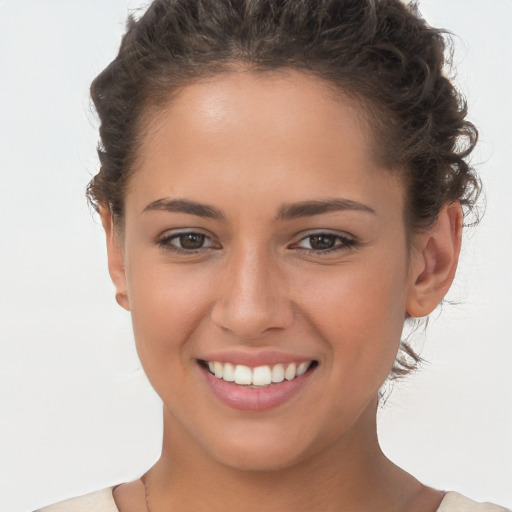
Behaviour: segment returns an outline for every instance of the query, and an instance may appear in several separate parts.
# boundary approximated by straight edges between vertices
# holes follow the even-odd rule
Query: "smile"
[[[264,361],[259,362],[259,366],[251,365],[249,361],[244,361],[249,364],[237,364],[233,361],[229,362],[214,360],[199,359],[198,362],[208,389],[226,406],[243,411],[263,411],[282,406],[296,396],[303,390],[309,387],[319,363],[315,360],[288,362],[279,362],[278,356],[266,354],[265,358],[270,364],[260,364]],[[235,359],[243,361],[245,356],[241,355]]]
[[[207,361],[206,364],[211,374],[217,378],[222,380],[240,385],[259,387],[265,387],[285,381],[291,381],[305,374],[309,369],[313,365],[314,361],[298,363],[280,363],[273,365],[265,365],[252,368],[241,364],[224,363],[216,361]]]

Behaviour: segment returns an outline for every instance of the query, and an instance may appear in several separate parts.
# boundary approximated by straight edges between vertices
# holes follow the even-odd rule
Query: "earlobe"
[[[111,212],[107,209],[101,208],[100,213],[101,220],[105,231],[108,260],[108,266],[110,275],[116,290],[115,298],[120,306],[129,311],[130,307],[127,291],[126,275],[125,271],[124,258],[121,242],[119,235],[113,223]]]
[[[457,201],[444,206],[441,210],[435,223],[429,230],[416,236],[410,266],[410,286],[407,303],[407,314],[413,317],[421,317],[426,316],[434,310],[447,293],[453,281],[457,267],[461,243],[463,217],[461,207]]]

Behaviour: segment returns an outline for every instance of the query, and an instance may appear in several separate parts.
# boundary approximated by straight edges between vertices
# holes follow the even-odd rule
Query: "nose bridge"
[[[289,301],[286,295],[285,280],[279,267],[279,263],[269,250],[255,244],[247,244],[234,249],[227,261],[221,277],[218,297],[212,312],[212,319],[215,324],[224,329],[230,331],[238,337],[246,339],[255,339],[270,329],[285,328],[290,322],[293,315]]]

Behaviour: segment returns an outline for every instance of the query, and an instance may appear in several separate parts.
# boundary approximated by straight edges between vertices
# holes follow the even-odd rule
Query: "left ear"
[[[416,317],[426,316],[434,310],[447,293],[453,281],[457,267],[461,244],[463,216],[460,203],[453,202],[444,206],[439,213],[436,221],[432,227],[425,232],[413,236],[409,280],[410,286],[406,309],[409,316]]]

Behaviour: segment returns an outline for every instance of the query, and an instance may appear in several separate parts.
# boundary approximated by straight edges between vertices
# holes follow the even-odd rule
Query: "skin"
[[[460,245],[461,211],[457,203],[444,206],[434,227],[420,234],[407,233],[404,223],[404,187],[392,171],[380,168],[372,156],[372,140],[365,130],[356,104],[333,93],[322,81],[292,70],[261,74],[240,70],[187,86],[162,111],[148,115],[137,165],[126,195],[123,229],[114,228],[107,209],[101,213],[107,236],[109,266],[119,304],[131,311],[137,348],[145,372],[164,404],[164,437],[162,457],[146,476],[152,512],[191,510],[344,511],[434,512],[442,499],[442,493],[426,487],[390,462],[380,450],[376,430],[377,393],[390,371],[397,352],[405,316],[427,316],[447,292],[455,272]],[[208,352],[236,349],[251,354],[271,348],[319,362],[302,391],[280,406],[259,412],[236,410],[220,402],[207,388],[198,360]],[[355,202],[365,208],[342,209],[294,218],[278,218],[277,213],[287,205],[335,198]],[[147,206],[172,199],[187,199],[221,211],[222,218],[211,218]],[[144,488],[139,481],[117,487],[113,496],[122,512],[144,508]],[[204,235],[205,245],[187,253],[171,251],[188,239],[170,237],[188,230]],[[323,233],[336,250],[328,252],[314,244],[310,235]]]

